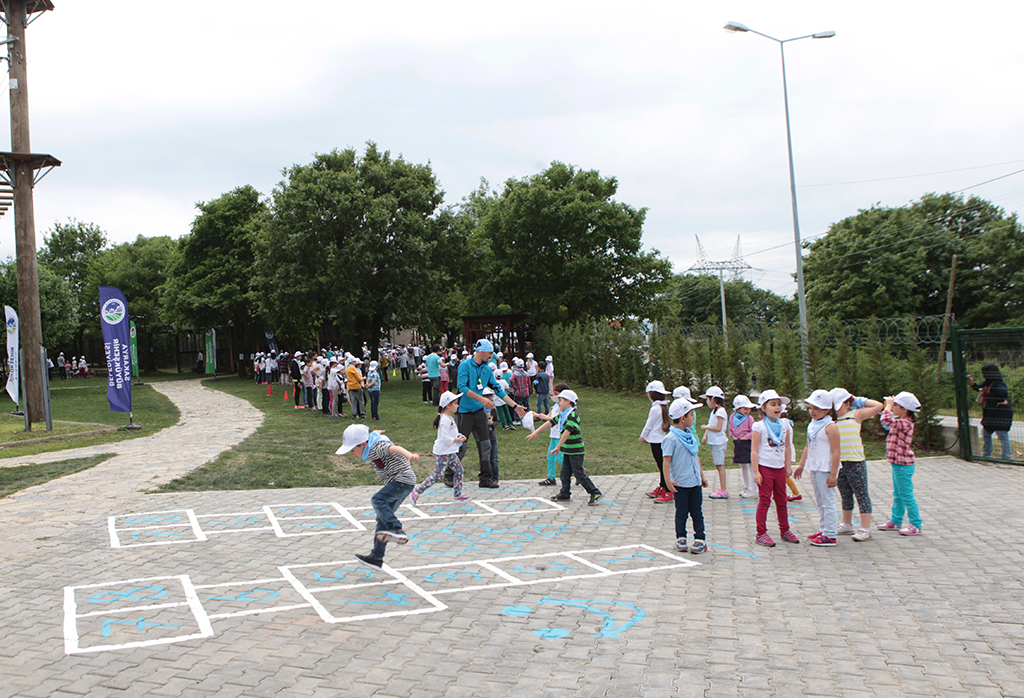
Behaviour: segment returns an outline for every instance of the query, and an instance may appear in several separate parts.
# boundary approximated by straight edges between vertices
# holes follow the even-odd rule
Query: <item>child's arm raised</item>
[[[838,473],[840,466],[840,434],[837,426],[833,423],[826,426],[825,433],[829,439],[831,457],[832,461],[830,473],[827,482],[827,487],[832,488],[836,486],[837,482]]]

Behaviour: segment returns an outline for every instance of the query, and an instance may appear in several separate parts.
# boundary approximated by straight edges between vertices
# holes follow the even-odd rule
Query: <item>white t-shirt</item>
[[[556,401],[550,413],[551,420],[550,438],[555,439],[560,439],[561,433],[559,426],[560,408]]]
[[[811,424],[808,428],[807,457],[805,463],[805,469],[809,471],[822,472],[827,472],[831,471],[832,463],[831,449],[829,439],[825,428],[821,429],[813,440],[811,440]]]
[[[710,445],[723,445],[728,443],[728,435],[726,429],[726,421],[728,418],[726,411],[723,407],[718,407],[714,409],[709,417],[708,426],[713,428],[720,418],[722,429],[718,432],[707,430],[707,443]]]
[[[768,430],[764,419],[756,422],[752,430],[760,435],[760,442],[758,452],[758,462],[760,466],[776,469],[781,469],[785,467],[786,453],[786,435],[791,432],[791,427],[787,419],[779,419],[782,428],[778,444],[774,445],[769,441]]]
[[[655,401],[651,406],[646,423],[641,433],[640,437],[644,439],[649,443],[662,443],[666,437],[666,433],[662,429],[662,405],[667,405],[669,401]]]
[[[457,453],[461,444],[454,441],[460,434],[453,418],[449,415],[445,414],[441,414],[437,432],[437,436],[433,448],[433,455],[444,455]]]

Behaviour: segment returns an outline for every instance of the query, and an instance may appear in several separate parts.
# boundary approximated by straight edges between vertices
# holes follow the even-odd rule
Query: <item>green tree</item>
[[[70,307],[75,311],[67,314],[60,322],[71,330],[72,336],[66,341],[76,343],[75,353],[84,351],[83,334],[91,319],[97,317],[92,311],[98,306],[98,300],[90,298],[86,292],[90,265],[96,260],[107,245],[107,236],[97,225],[69,218],[66,223],[57,223],[43,235],[43,245],[38,254],[39,264],[47,266],[56,276],[67,283],[71,296]]]
[[[786,299],[768,290],[759,288],[748,280],[729,280],[724,283],[727,321],[731,324],[757,323],[764,322],[772,324],[782,321],[792,322],[798,315],[796,302],[792,299]],[[667,295],[671,306],[676,309],[678,321],[683,328],[702,324],[721,325],[721,289],[718,277],[706,275],[679,274],[672,278]]]
[[[353,345],[365,340],[375,349],[382,331],[416,325],[437,296],[444,293],[437,270],[431,267],[434,248],[439,242],[440,227],[431,220],[444,197],[429,165],[410,164],[369,142],[362,158],[352,149],[316,155],[310,165],[296,165],[285,171],[286,179],[274,189],[272,205],[255,239],[256,258],[252,299],[272,329],[307,342],[314,339],[317,328],[328,322],[339,326]]]
[[[873,207],[833,224],[827,235],[809,244],[804,264],[808,309],[818,317],[846,319],[944,314],[952,255],[959,255],[953,311],[961,325],[977,327],[1024,322],[1024,235],[1015,215],[1007,216],[1002,209],[974,196],[967,200],[952,194],[927,194],[919,201],[901,208]]]
[[[581,318],[646,317],[655,297],[671,274],[671,264],[655,251],[643,251],[641,244],[642,226],[647,212],[613,200],[618,188],[616,179],[556,162],[543,172],[528,178],[510,180],[482,218],[480,232],[491,250],[491,263],[475,301],[479,310],[486,310],[498,302],[508,303],[513,312],[527,315],[532,322],[543,324],[563,323]]]
[[[53,271],[47,264],[40,262],[38,266],[39,294],[43,346],[47,348],[51,359],[55,358],[59,350],[72,341],[79,326],[78,312],[73,291],[68,281]],[[17,311],[19,307],[17,293],[17,261],[10,258],[0,264],[0,304],[10,306]]]

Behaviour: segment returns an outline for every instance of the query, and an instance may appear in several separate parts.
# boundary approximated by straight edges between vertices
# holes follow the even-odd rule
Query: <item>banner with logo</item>
[[[215,375],[216,371],[216,331],[212,329],[207,331],[205,336],[206,354],[206,364],[205,373]]]
[[[126,300],[122,292],[116,288],[107,286],[99,286],[100,302],[101,326],[108,372],[108,387],[107,396],[111,411],[132,412],[132,374],[130,344],[130,327]]]
[[[267,340],[270,354],[276,357],[277,354],[279,354],[279,348],[274,334],[268,330],[265,330],[265,336]]]
[[[136,325],[134,321],[129,322],[130,327],[129,334],[131,363],[132,377],[139,378],[139,367],[137,341],[137,332]]]
[[[20,379],[19,348],[19,323],[16,311],[9,306],[5,306],[5,321],[7,333],[7,352],[9,371],[9,376],[6,386],[6,391],[17,405],[20,401]]]

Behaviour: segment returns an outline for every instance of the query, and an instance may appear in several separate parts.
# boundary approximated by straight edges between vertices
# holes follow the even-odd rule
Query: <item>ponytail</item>
[[[662,431],[668,434],[672,423],[669,417],[669,412],[668,405],[664,403],[660,405],[661,411]]]

